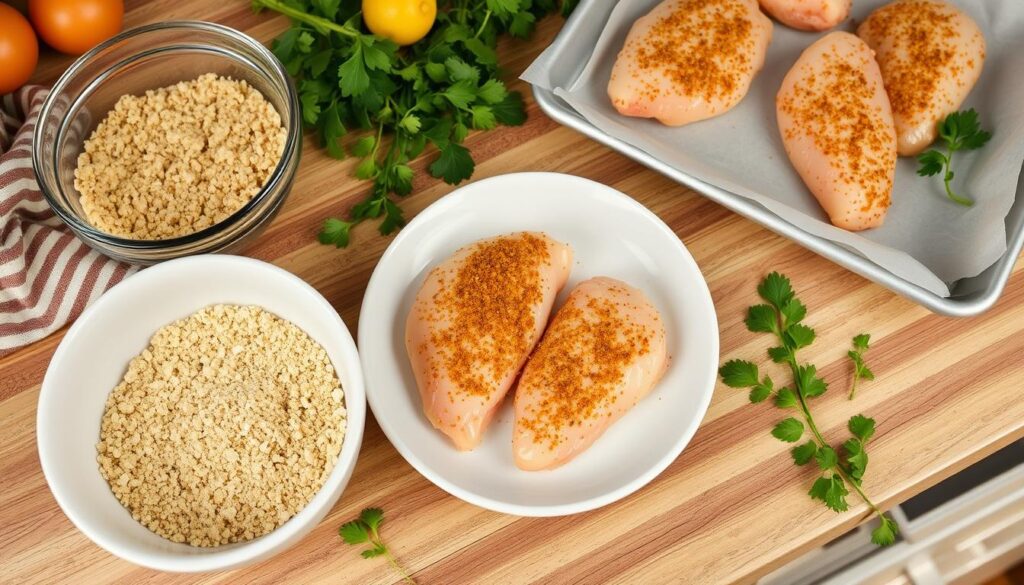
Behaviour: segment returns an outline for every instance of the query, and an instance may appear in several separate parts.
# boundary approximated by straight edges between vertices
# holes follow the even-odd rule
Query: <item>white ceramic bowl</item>
[[[136,564],[164,571],[193,572],[226,569],[264,559],[297,542],[321,521],[339,498],[354,469],[361,442],[366,411],[363,378],[357,351],[348,329],[331,305],[312,287],[291,273],[264,262],[238,256],[208,255],[172,260],[137,273],[108,291],[81,315],[65,336],[50,363],[43,382],[38,405],[37,438],[43,472],[56,499],[67,516],[84,534],[109,552]],[[160,327],[214,303],[255,304],[297,325],[325,348],[344,388],[348,416],[347,429],[338,462],[322,488],[305,508],[273,532],[248,542],[206,549],[175,543],[158,536],[132,518],[129,512],[120,504],[101,475],[96,459],[101,417],[108,394],[121,379],[130,360],[146,347],[149,339]]]
[[[372,275],[362,304],[359,344],[367,379],[368,399],[377,421],[395,447],[420,473],[451,494],[476,505],[501,512],[525,516],[559,516],[591,510],[627,496],[650,482],[676,459],[697,430],[709,404],[716,379],[719,343],[716,314],[709,291],[697,264],[675,234],[656,215],[623,193],[589,180],[557,173],[515,173],[476,181],[448,195],[418,214],[391,244]],[[483,443],[471,452],[460,452],[426,420],[405,347],[405,321],[415,295],[428,271],[461,247],[482,238],[524,230],[541,231],[572,246],[575,256],[569,281],[555,305],[560,307],[575,284],[599,274],[618,278],[643,290],[663,316],[672,363],[655,389],[583,453],[565,465],[551,471],[529,472],[517,469],[512,456],[512,400],[507,399],[484,436]]]

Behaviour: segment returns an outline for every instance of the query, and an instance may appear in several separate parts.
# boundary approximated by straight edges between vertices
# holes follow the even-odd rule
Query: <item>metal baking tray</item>
[[[802,246],[939,314],[960,317],[979,315],[993,306],[1001,294],[1024,244],[1024,180],[1019,180],[1015,202],[1005,219],[1007,250],[997,262],[976,276],[959,280],[952,285],[950,297],[942,297],[903,279],[863,257],[832,242],[807,233],[780,218],[754,202],[683,173],[645,152],[599,130],[552,92],[535,86],[533,91],[536,101],[544,112],[553,119],[698,192],[729,209]],[[579,77],[616,3],[608,0],[582,0],[548,50],[554,52],[550,74],[563,87],[568,87]]]

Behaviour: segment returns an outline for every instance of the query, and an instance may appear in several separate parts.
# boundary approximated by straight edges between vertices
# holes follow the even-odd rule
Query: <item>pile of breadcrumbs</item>
[[[123,95],[86,141],[75,171],[75,183],[86,219],[97,229],[121,237],[150,240],[171,238],[193,233],[218,223],[240,209],[260,191],[281,159],[287,135],[279,114],[260,92],[246,83],[208,73],[194,80],[150,91],[141,96]]]
[[[302,509],[320,489],[337,461],[345,431],[346,413],[342,388],[325,350],[298,327],[256,306],[214,305],[158,330],[145,351],[131,361],[126,374],[107,399],[97,450],[100,469],[118,499],[137,520],[164,538],[197,546],[212,546],[254,539],[278,527]]]

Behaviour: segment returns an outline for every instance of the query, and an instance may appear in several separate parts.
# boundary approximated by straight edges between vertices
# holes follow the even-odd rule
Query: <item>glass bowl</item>
[[[301,118],[296,90],[283,65],[266,47],[251,37],[229,27],[201,21],[168,21],[128,30],[104,42],[77,59],[58,80],[42,105],[32,144],[32,162],[41,191],[57,216],[91,247],[112,258],[137,265],[147,265],[182,256],[206,253],[236,251],[262,231],[271,221],[289,194],[299,163],[302,139]],[[84,142],[123,94],[138,94],[210,73],[245,81],[263,94],[278,112],[287,134],[281,159],[263,188],[243,207],[219,223],[191,234],[160,240],[128,239],[101,231],[87,222],[74,181],[74,173]]]

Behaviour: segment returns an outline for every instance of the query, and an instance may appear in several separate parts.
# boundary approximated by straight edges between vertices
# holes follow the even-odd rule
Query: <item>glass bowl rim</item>
[[[289,168],[297,155],[298,142],[302,139],[302,132],[297,93],[294,83],[281,62],[267,47],[252,37],[236,29],[216,23],[196,20],[172,20],[140,26],[126,30],[97,45],[76,59],[58,79],[50,89],[39,111],[31,151],[32,163],[40,190],[51,208],[57,216],[76,232],[91,240],[107,245],[126,249],[153,250],[169,249],[198,243],[220,234],[246,217],[263,203],[288,177]],[[271,66],[271,72],[258,71],[283,87],[287,109],[282,118],[287,118],[288,130],[281,157],[267,181],[245,205],[219,222],[196,232],[165,239],[138,239],[121,237],[99,230],[60,203],[44,182],[40,180],[44,121],[50,117],[56,98],[85,65],[101,52],[125,40],[153,32],[176,29],[204,31],[228,37],[252,49]],[[58,132],[65,126],[66,117],[58,122]],[[242,61],[247,68],[251,65]]]

